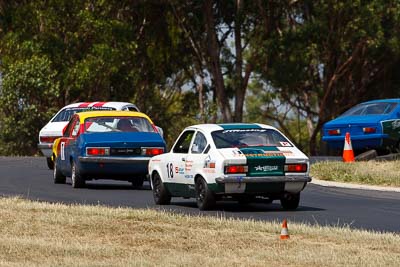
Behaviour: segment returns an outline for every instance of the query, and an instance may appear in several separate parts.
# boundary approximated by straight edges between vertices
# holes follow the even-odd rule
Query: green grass
[[[370,161],[349,163],[339,162],[320,162],[311,165],[310,175],[314,178],[322,180],[362,184],[386,186],[400,187],[400,161]]]
[[[312,266],[400,266],[400,238],[399,234],[371,232],[351,229],[347,227],[326,227],[288,222],[290,240],[280,240],[281,222],[263,222],[250,220],[227,219],[222,217],[191,216],[175,214],[161,211],[120,208],[109,208],[102,206],[86,206],[40,203],[17,198],[0,198],[0,266],[7,266]]]

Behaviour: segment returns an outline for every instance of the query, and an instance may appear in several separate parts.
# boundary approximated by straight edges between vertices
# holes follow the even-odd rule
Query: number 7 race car
[[[280,132],[273,127],[261,124],[236,124],[204,124],[187,127],[180,135],[169,153],[153,156],[148,165],[151,185],[156,204],[169,204],[172,197],[196,198],[200,210],[212,209],[218,199],[231,199],[247,203],[259,198],[270,201],[279,199],[284,209],[292,210],[298,207],[300,199],[300,193],[311,180],[309,173],[309,158],[297,148]]]
[[[53,179],[55,183],[66,183],[66,177],[71,177],[73,188],[85,187],[87,180],[100,179],[109,179],[130,181],[134,187],[141,187],[146,176],[149,159],[153,156],[162,153],[166,150],[165,141],[149,117],[143,113],[128,111],[89,111],[74,114],[63,131],[63,136],[55,140],[53,145],[54,163]]]
[[[54,169],[54,163],[52,159],[52,148],[54,141],[58,138],[62,136],[62,132],[63,128],[67,125],[71,117],[77,112],[101,110],[112,110],[135,111],[139,111],[139,109],[133,104],[126,102],[80,102],[67,105],[59,110],[49,122],[40,130],[39,135],[39,140],[38,147],[46,158],[47,165],[50,169]]]

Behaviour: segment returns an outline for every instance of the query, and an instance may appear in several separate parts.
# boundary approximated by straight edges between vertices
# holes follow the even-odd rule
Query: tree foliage
[[[323,124],[357,103],[373,98],[383,98],[399,96],[398,83],[396,76],[399,57],[399,3],[395,1],[345,1],[321,0],[319,1],[305,1],[289,2],[284,10],[286,14],[280,21],[279,30],[275,31],[270,38],[264,38],[264,58],[269,59],[266,67],[260,65],[258,70],[264,81],[270,86],[265,88],[265,93],[268,94],[271,86],[280,102],[286,103],[295,113],[300,113],[307,123],[309,150],[313,155],[317,153],[317,138]],[[277,122],[283,127],[288,116],[277,115],[277,110],[271,113],[266,112],[264,117]]]
[[[2,82],[2,96],[0,99],[0,104],[2,108],[1,131],[0,135],[1,145],[1,153],[11,155],[17,155],[34,154],[38,140],[38,134],[41,127],[47,123],[48,118],[54,114],[57,110],[55,107],[49,109],[59,96],[59,92],[60,88],[58,83],[54,82],[57,72],[52,69],[49,59],[45,57],[32,56],[32,58],[25,60],[19,60],[9,65]]]
[[[0,141],[3,154],[36,154],[37,133],[56,110],[69,103],[79,101],[129,101],[134,103],[164,129],[169,146],[184,126],[200,122],[256,121],[274,124],[284,131],[290,138],[312,154],[318,153],[319,134],[323,123],[357,103],[372,98],[398,97],[400,46],[400,5],[399,1],[365,0],[306,0],[204,1],[88,0],[4,1],[0,2],[0,70],[2,77],[0,96]]]

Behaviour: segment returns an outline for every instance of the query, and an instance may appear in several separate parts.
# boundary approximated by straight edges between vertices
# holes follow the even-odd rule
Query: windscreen
[[[102,132],[155,132],[155,130],[150,122],[146,118],[140,117],[128,116],[130,117],[123,117],[120,116],[116,117],[97,117],[87,118],[85,121],[85,133]]]
[[[75,113],[87,111],[102,110],[115,110],[115,108],[109,107],[95,107],[85,108],[75,107],[73,108],[68,108],[64,109],[57,114],[52,121],[52,122],[56,122],[69,121],[70,119]]]
[[[272,129],[235,129],[216,131],[212,132],[212,137],[217,148],[241,147],[260,146],[267,146],[288,147],[292,146],[290,142],[281,134],[277,131]]]
[[[388,114],[392,112],[396,107],[398,103],[386,102],[380,102],[378,103],[366,103],[360,104],[352,108],[341,115],[342,116],[360,116],[373,115]]]

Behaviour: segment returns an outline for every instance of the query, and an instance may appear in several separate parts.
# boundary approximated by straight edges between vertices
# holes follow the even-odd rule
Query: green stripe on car
[[[226,123],[228,124],[219,124],[217,125],[221,127],[225,130],[245,129],[260,129],[263,128],[255,124],[244,123],[242,124],[230,124]]]

